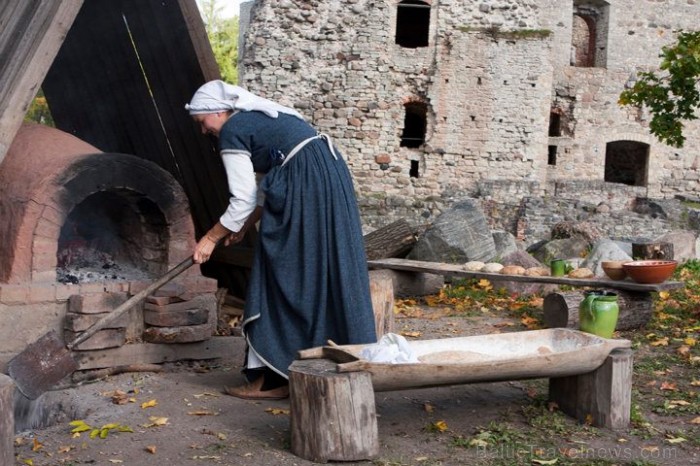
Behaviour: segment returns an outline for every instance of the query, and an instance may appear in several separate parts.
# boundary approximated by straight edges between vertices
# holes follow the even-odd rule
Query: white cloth
[[[360,352],[360,357],[365,360],[371,362],[400,364],[401,363],[418,363],[420,362],[408,342],[403,336],[391,333],[387,333],[381,338],[378,343],[364,347]]]
[[[221,154],[227,177],[229,191],[231,195],[227,209],[219,220],[222,225],[233,232],[238,232],[243,226],[246,220],[254,210],[259,201],[258,186],[250,155],[247,151],[233,150],[223,150]]]
[[[303,120],[302,116],[297,111],[251,93],[243,88],[226,83],[220,80],[214,80],[203,85],[195,92],[190,103],[185,105],[190,115],[213,113],[232,110],[255,111],[260,111],[273,118],[277,118],[279,112],[291,115]]]

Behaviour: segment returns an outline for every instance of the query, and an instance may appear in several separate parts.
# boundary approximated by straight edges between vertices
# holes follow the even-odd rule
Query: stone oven
[[[0,367],[28,344],[51,329],[66,333],[80,330],[66,325],[68,313],[94,315],[93,321],[123,302],[190,255],[194,246],[195,235],[187,199],[180,185],[168,172],[151,162],[132,155],[104,152],[65,132],[35,124],[25,124],[17,134],[0,168],[0,318]],[[154,306],[178,303],[180,308],[208,308],[209,317],[206,332],[210,337],[215,329],[215,281],[201,276],[198,267],[191,267],[171,284],[179,290],[164,301],[158,301]],[[124,322],[116,340],[96,345],[95,349],[121,345],[126,341],[141,341],[146,328],[140,310],[135,308]]]

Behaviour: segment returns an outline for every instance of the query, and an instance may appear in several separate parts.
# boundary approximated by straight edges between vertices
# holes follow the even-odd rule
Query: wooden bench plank
[[[394,258],[368,260],[369,269],[389,269],[440,275],[445,275],[468,278],[482,278],[492,280],[538,283],[560,284],[560,285],[601,287],[624,290],[637,291],[660,291],[681,288],[685,287],[683,282],[669,281],[657,284],[642,284],[634,282],[629,279],[616,281],[605,278],[593,278],[589,279],[579,278],[539,276],[508,275],[504,274],[469,271],[465,270],[462,265]]]

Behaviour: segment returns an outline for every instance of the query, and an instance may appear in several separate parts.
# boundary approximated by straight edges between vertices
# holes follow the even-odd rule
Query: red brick
[[[0,303],[7,304],[26,304],[29,300],[29,285],[12,285],[4,284],[0,286]]]

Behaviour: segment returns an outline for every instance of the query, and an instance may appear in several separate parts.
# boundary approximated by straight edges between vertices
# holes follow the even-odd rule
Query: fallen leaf
[[[488,442],[482,439],[476,438],[475,438],[471,440],[470,439],[469,446],[474,447],[480,448],[488,447]]]
[[[700,380],[692,380],[690,383],[691,386],[700,386]]]
[[[674,382],[662,382],[661,387],[660,385],[660,390],[676,391],[677,389],[677,384]]]
[[[221,440],[226,440],[227,438],[226,434],[222,433],[218,433],[217,436],[218,439]]]
[[[43,448],[44,445],[35,438],[33,441],[32,451],[36,452],[37,451]]]
[[[553,465],[557,463],[558,460],[559,459],[555,458],[551,460],[545,460],[533,459],[532,462],[536,464],[545,465]]]
[[[203,416],[213,415],[214,416],[218,414],[218,413],[208,410],[196,410],[194,411],[190,411],[189,410],[188,415]]]
[[[155,454],[157,449],[158,448],[154,445],[148,445],[150,446],[146,446],[145,449],[146,451],[152,454]]]
[[[425,412],[430,413],[431,413],[434,411],[434,407],[432,404],[428,403],[424,403],[423,407]]]
[[[700,416],[695,418],[690,421],[689,422],[689,423],[694,424],[700,424]]]
[[[29,466],[33,466],[34,464],[32,459],[26,459],[21,461],[23,462],[23,463]]]
[[[144,409],[157,406],[157,402],[155,399],[151,399],[153,400],[150,400],[141,404],[141,408]]]
[[[657,446],[644,446],[640,449],[643,451],[651,452],[654,453],[659,451],[659,447]]]
[[[594,421],[592,414],[588,413],[585,417],[584,423],[589,426],[593,425],[593,421]]]
[[[692,404],[684,400],[670,400],[669,403],[670,405],[683,406],[687,406]]]
[[[268,408],[264,411],[275,415],[288,415],[290,414],[290,410],[286,409],[274,408]]]
[[[58,453],[65,453],[69,452],[76,447],[72,446],[62,446],[58,448]]]
[[[215,397],[219,397],[220,395],[215,393],[205,392],[204,393],[198,394],[194,394],[193,397],[198,399],[204,397],[208,396]]]
[[[676,351],[677,354],[684,358],[689,359],[689,358],[691,354],[691,350],[690,346],[686,345],[681,345],[683,346],[678,347]]]
[[[112,403],[119,405],[121,405],[125,404],[129,402],[129,397],[126,392],[124,392],[120,390],[115,390],[112,395],[111,397]]]
[[[668,337],[665,337],[658,339],[650,343],[650,345],[655,347],[660,346],[668,346],[669,342],[669,338]]]
[[[696,345],[696,339],[691,337],[688,337],[683,340],[683,341],[685,344],[691,347]]]
[[[432,424],[432,427],[436,430],[440,432],[445,432],[448,428],[448,427],[445,421],[441,420],[439,420]]]
[[[108,460],[111,464],[112,463],[118,464],[123,463],[123,460],[117,459],[110,459]]]
[[[418,331],[403,331],[402,330],[401,335],[408,337],[420,337],[422,334],[422,332]]]
[[[143,425],[143,427],[154,427],[166,425],[168,424],[168,418],[166,417],[160,417],[152,416],[148,418],[150,422],[151,423]]]
[[[673,438],[667,439],[667,442],[672,444],[676,444],[681,443],[687,441],[685,438],[681,437],[677,437]]]

